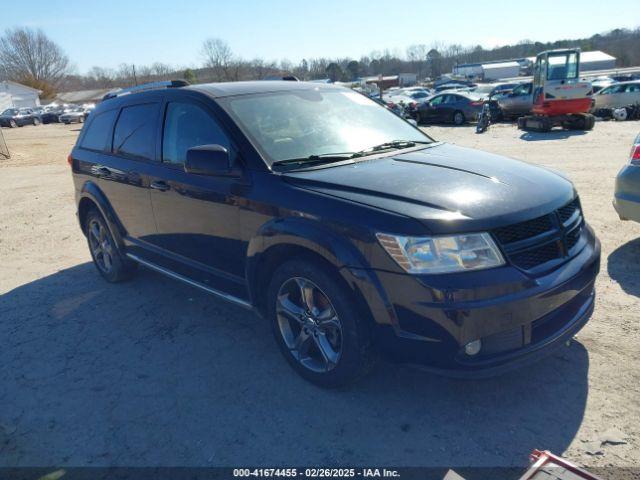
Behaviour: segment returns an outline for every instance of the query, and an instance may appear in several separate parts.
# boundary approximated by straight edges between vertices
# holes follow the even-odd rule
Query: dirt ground
[[[593,317],[572,345],[529,369],[482,381],[455,381],[384,363],[368,379],[346,391],[324,391],[302,381],[280,357],[266,325],[251,314],[175,282],[144,270],[130,283],[109,286],[97,276],[75,218],[71,177],[66,160],[79,126],[51,125],[2,130],[13,158],[0,162],[0,466],[66,465],[180,465],[184,466],[245,465],[301,465],[524,466],[532,448],[548,449],[589,467],[640,467],[640,224],[619,221],[611,205],[615,175],[627,160],[632,139],[640,130],[640,122],[598,122],[592,133],[524,134],[511,125],[497,125],[481,136],[471,127],[431,127],[426,130],[438,139],[510,156],[566,172],[578,187],[586,216],[603,244],[602,270],[597,281],[597,305]]]

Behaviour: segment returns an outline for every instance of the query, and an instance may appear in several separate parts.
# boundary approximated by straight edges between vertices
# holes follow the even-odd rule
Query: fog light
[[[482,344],[480,339],[467,343],[464,347],[465,353],[470,356],[472,356],[476,355],[480,352]]]

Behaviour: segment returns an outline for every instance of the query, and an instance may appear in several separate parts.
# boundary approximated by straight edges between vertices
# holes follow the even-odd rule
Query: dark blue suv
[[[435,141],[419,129],[359,93],[341,87],[291,81],[264,81],[188,86],[178,82],[148,85],[108,95],[90,116],[68,160],[72,166],[80,224],[99,273],[111,283],[127,279],[139,264],[257,312],[272,324],[276,341],[289,363],[304,377],[325,387],[349,383],[365,373],[378,355],[448,374],[475,377],[495,373],[536,358],[569,340],[587,321],[594,307],[594,282],[600,266],[600,245],[584,218],[578,196],[570,180],[544,169],[498,156]]]

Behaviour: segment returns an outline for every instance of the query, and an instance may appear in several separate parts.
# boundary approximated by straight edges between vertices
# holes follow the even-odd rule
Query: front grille
[[[573,201],[558,210],[558,214],[562,223],[565,223],[571,218],[575,211],[580,209],[579,201],[577,197]]]
[[[520,252],[512,254],[510,257],[513,264],[523,269],[528,270],[552,260],[560,258],[561,254],[560,250],[556,242],[552,242],[547,244],[524,250]]]
[[[579,199],[577,197],[559,209],[534,219],[507,226],[496,228],[492,233],[501,246],[507,257],[513,265],[527,271],[534,270],[550,262],[564,258],[574,253],[570,251],[579,243],[584,224],[580,209]],[[577,210],[579,214],[575,216]]]
[[[503,227],[498,228],[493,232],[501,243],[506,244],[530,238],[552,230],[553,226],[550,215],[545,215],[535,219]]]

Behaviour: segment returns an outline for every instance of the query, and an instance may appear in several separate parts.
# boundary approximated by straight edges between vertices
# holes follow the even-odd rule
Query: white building
[[[516,61],[506,61],[508,62],[482,64],[483,74],[483,78],[485,81],[490,80],[496,80],[518,76],[520,71],[520,64]]]
[[[453,74],[457,76],[461,76],[467,78],[480,78],[486,80],[494,80],[511,77],[518,76],[520,72],[520,64],[516,61],[504,61],[500,62],[492,62],[454,65]]]
[[[580,73],[584,72],[615,69],[616,58],[602,51],[585,51],[580,53]],[[532,64],[536,62],[536,57],[528,57],[528,59]]]
[[[33,107],[40,105],[39,95],[42,91],[11,81],[2,81],[0,84],[0,112],[8,108]]]

